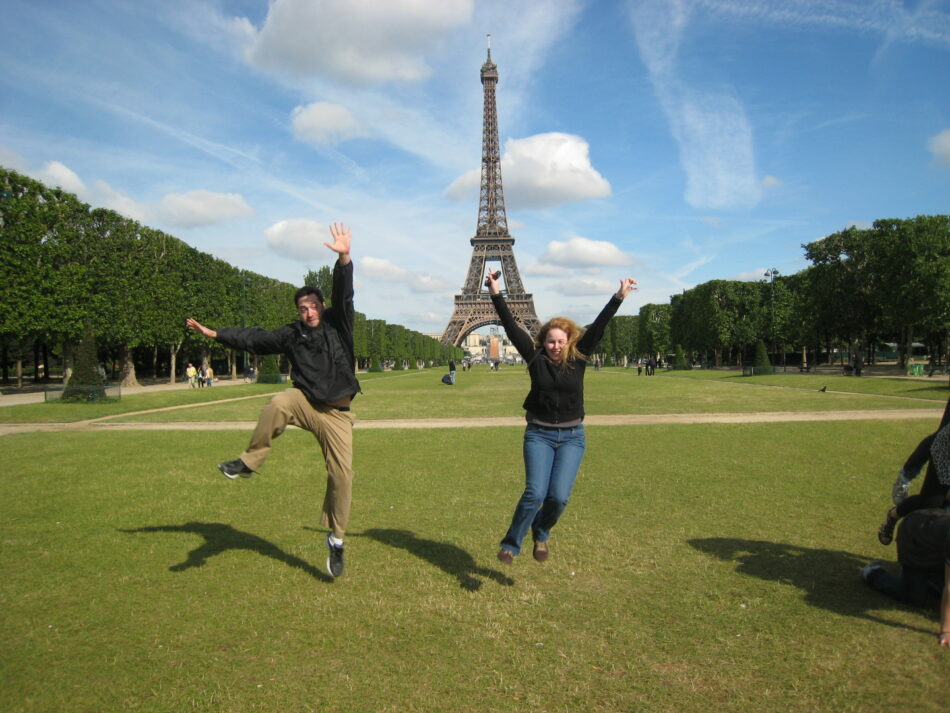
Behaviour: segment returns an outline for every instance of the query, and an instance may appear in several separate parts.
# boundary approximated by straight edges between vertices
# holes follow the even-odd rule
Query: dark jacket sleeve
[[[354,339],[353,335],[355,314],[353,280],[353,265],[352,261],[343,266],[338,260],[334,265],[331,302],[332,306],[328,311],[328,318],[338,333],[344,346],[348,351],[351,362],[355,361],[354,352]]]
[[[285,351],[288,341],[293,335],[293,328],[289,324],[274,330],[267,330],[260,328],[223,328],[217,329],[216,341],[233,349],[244,350],[260,355],[281,353]]]
[[[501,294],[491,295],[492,302],[508,337],[519,353],[526,362],[531,361],[535,348],[533,339],[515,320],[507,304]]]
[[[603,337],[606,327],[619,308],[623,301],[614,295],[612,295],[609,301],[601,311],[595,320],[587,329],[584,334],[578,342],[578,350],[586,356],[592,353]]]
[[[935,432],[922,440],[904,464],[904,471],[919,472],[931,457],[931,447],[937,433]]]

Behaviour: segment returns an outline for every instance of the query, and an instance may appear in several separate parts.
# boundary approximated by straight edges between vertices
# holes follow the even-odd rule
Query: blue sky
[[[588,322],[625,275],[641,283],[622,309],[624,315],[711,279],[760,279],[768,267],[788,275],[806,267],[801,244],[873,220],[950,212],[950,0],[910,2],[889,0],[274,0],[0,0],[5,31],[0,51],[0,164],[76,193],[91,205],[111,208],[243,268],[299,285],[306,270],[331,263],[333,256],[323,245],[331,221],[352,225],[359,311],[427,333],[443,331],[466,275],[476,223],[482,124],[481,68],[488,33],[500,75],[497,96],[507,214],[521,275],[542,320],[561,313]]]

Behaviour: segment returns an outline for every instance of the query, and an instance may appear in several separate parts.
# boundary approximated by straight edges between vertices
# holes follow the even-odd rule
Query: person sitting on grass
[[[888,509],[885,518],[878,531],[878,538],[882,545],[889,545],[893,539],[893,533],[898,521],[913,511],[925,508],[943,507],[950,488],[950,401],[949,399],[940,426],[937,431],[923,439],[904,464],[892,488],[892,501],[895,506]],[[920,492],[916,495],[908,497],[911,482],[929,461],[928,468]]]
[[[897,577],[883,568],[879,562],[871,562],[862,569],[862,578],[872,588],[910,606],[917,607],[925,606],[931,597],[940,597],[940,631],[938,635],[938,646],[950,648],[950,513],[944,508],[917,509],[902,520],[897,536],[898,561],[901,567],[901,576]]]

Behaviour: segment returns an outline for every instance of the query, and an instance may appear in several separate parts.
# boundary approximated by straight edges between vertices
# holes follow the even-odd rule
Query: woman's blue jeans
[[[586,441],[583,424],[567,428],[550,428],[529,423],[524,433],[523,448],[526,482],[525,489],[516,507],[510,527],[501,543],[501,547],[515,555],[519,554],[522,542],[530,527],[535,541],[544,542],[548,540],[551,528],[555,525],[568,503],[576,476],[585,451]]]

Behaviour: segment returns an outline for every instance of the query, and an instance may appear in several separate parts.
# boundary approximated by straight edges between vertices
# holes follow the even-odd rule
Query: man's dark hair
[[[297,290],[294,297],[294,305],[297,306],[299,302],[300,298],[310,295],[313,295],[319,303],[324,304],[325,300],[321,289],[315,286],[305,285]]]

